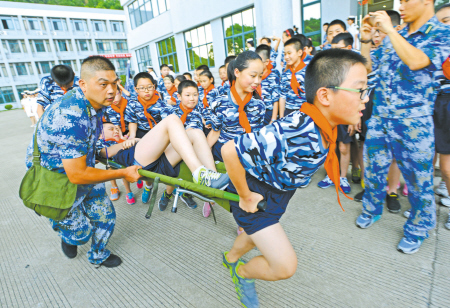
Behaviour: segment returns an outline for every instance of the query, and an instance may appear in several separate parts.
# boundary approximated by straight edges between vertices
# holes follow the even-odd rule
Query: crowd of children
[[[238,236],[232,248],[223,254],[223,265],[229,270],[242,304],[247,307],[259,307],[254,279],[274,281],[291,277],[297,269],[297,257],[279,221],[297,188],[307,187],[316,171],[324,164],[328,176],[317,184],[322,188],[335,187],[339,202],[339,191],[347,195],[352,191],[347,175],[351,163],[351,180],[365,188],[353,198],[363,203],[362,214],[355,220],[358,227],[367,228],[380,219],[385,200],[390,213],[400,212],[398,192],[401,173],[406,181],[401,193],[409,198],[412,207],[405,214],[404,236],[396,248],[403,253],[415,253],[437,222],[432,180],[436,155],[440,154],[442,181],[436,191],[442,205],[450,206],[450,141],[449,137],[450,109],[450,26],[450,5],[443,6],[435,17],[433,0],[401,3],[402,25],[399,12],[377,11],[363,18],[359,34],[353,15],[347,20],[349,27],[341,20],[334,20],[324,25],[326,35],[320,52],[316,50],[310,39],[292,29],[284,30],[281,37],[262,37],[257,46],[253,40],[247,42],[247,50],[237,55],[228,56],[218,70],[220,81],[216,81],[208,65],[199,65],[192,76],[189,72],[176,76],[166,63],[160,66],[161,77],[157,77],[152,67],[133,76],[134,90],[132,94],[115,82],[111,104],[103,106],[103,129],[96,143],[96,154],[129,167],[135,166],[174,177],[178,176],[180,160],[186,162],[197,183],[239,194],[241,202],[231,202],[232,213],[238,226]],[[74,86],[80,98],[86,86],[78,91],[78,79],[64,67],[59,67],[49,80],[42,81],[41,102],[52,101],[51,95],[63,95]],[[159,210],[164,211],[172,199],[174,187],[167,187],[159,201]],[[142,203],[149,202],[152,182],[138,182],[138,188],[143,188]],[[256,246],[262,254],[245,263],[241,257]],[[123,179],[128,205],[136,202],[129,182]],[[118,200],[120,192],[115,178],[111,178],[111,200]],[[228,175],[217,174],[214,161],[224,161]],[[180,199],[193,210],[197,205],[192,196],[185,194]],[[257,203],[263,199],[267,202],[267,211],[257,211]],[[205,202],[202,214],[209,216],[210,204]],[[110,64],[97,64],[97,68],[110,70]],[[69,251],[69,243],[65,243],[62,250]],[[48,87],[58,88],[45,94]],[[450,229],[450,215],[446,227]]]

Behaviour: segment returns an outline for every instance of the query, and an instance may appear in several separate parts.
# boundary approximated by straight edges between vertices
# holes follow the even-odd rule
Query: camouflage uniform
[[[227,82],[226,80],[223,86],[220,86],[216,89],[218,89],[220,95],[224,95],[228,93],[230,89],[230,83],[227,79]]]
[[[275,72],[279,72],[274,69],[266,78],[261,81],[262,98],[264,102],[266,107],[266,111],[265,116],[264,125],[268,125],[272,117],[274,103],[279,101],[280,95],[280,76]]]
[[[86,155],[86,166],[95,168],[95,144],[98,140],[102,125],[102,110],[96,111],[86,99],[80,88],[76,88],[67,93],[64,97],[51,105],[40,120],[38,131],[38,146],[41,153],[41,166],[56,172],[65,173],[61,159],[75,159]],[[72,245],[83,245],[92,237],[91,249],[87,253],[88,259],[91,263],[100,264],[109,257],[110,253],[106,246],[114,230],[116,216],[114,208],[106,193],[105,184],[93,184],[77,185],[77,193],[75,202],[67,217],[61,221],[50,220],[54,230],[58,232],[63,241]],[[27,150],[26,164],[28,169],[32,164],[33,139]]]
[[[43,106],[44,110],[50,105],[56,101],[56,100],[64,95],[64,92],[58,84],[54,82],[51,76],[44,76],[40,81],[39,88],[39,92],[37,100],[37,103]],[[74,77],[73,86],[67,90],[69,91],[74,88],[79,87],[79,79],[77,76]]]
[[[436,209],[433,188],[434,128],[432,116],[437,93],[436,91],[437,83],[434,75],[450,53],[450,27],[441,24],[434,16],[416,32],[408,35],[409,25],[399,32],[410,44],[421,50],[429,57],[431,64],[424,69],[413,71],[401,61],[388,37],[384,40],[383,45],[373,52],[376,85],[372,118],[367,122],[368,128],[364,149],[365,179],[365,193],[363,199],[363,212],[372,215],[378,215],[382,214],[386,191],[388,170],[393,158],[395,158],[408,186],[409,192],[408,197],[412,208],[411,214],[404,227],[405,237],[423,239],[428,237],[428,230],[434,229],[436,222]]]
[[[203,130],[203,127],[202,116],[200,112],[197,108],[194,108],[194,110],[190,112],[187,116],[184,126],[186,129],[190,128]],[[163,119],[168,116],[172,114],[176,114],[180,119],[184,112],[181,109],[179,105],[177,106],[172,106],[169,108],[167,110],[162,116]]]
[[[200,110],[202,117],[206,121],[209,119],[210,115],[210,107],[204,108],[203,104],[204,92],[203,90],[203,93],[199,94],[199,102],[197,105],[197,109]],[[220,96],[220,92],[218,88],[215,88],[208,92],[207,97],[208,104],[209,104],[216,100],[216,98]]]
[[[134,97],[129,100],[124,113],[125,121],[129,123],[138,123],[138,129],[145,131],[149,131],[150,129],[149,121],[148,120],[144,113],[144,108],[140,102],[139,102],[137,97]],[[153,105],[149,107],[147,111],[151,114],[157,124],[162,120],[161,115],[166,110],[167,106],[161,99],[157,99],[159,100]]]

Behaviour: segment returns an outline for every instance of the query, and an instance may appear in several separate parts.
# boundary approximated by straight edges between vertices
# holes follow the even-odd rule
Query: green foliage
[[[309,33],[322,30],[321,29],[321,21],[319,17],[319,19],[313,18],[308,19],[310,20],[305,20],[304,23],[304,28],[303,33]]]
[[[10,110],[14,107],[10,104],[6,105],[5,104],[5,108],[6,110]]]
[[[126,75],[120,75],[121,83],[122,86],[125,86],[126,82]]]
[[[97,8],[112,9],[123,10],[123,8],[120,4],[120,0],[5,0],[3,1],[23,2],[28,3],[43,4],[56,5],[71,6],[82,7]]]

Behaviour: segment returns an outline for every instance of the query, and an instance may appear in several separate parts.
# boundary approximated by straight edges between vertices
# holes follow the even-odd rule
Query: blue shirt
[[[126,109],[124,113],[125,117],[125,121],[132,123],[137,123],[139,130],[149,131],[150,129],[149,121],[145,115],[144,108],[141,104],[136,97],[129,99]],[[160,99],[154,104],[155,105],[150,106],[147,110],[152,116],[158,124],[162,119],[160,114],[166,111],[167,105]]]
[[[446,78],[443,72],[442,67],[440,70],[436,71],[435,76],[436,79],[439,83],[438,94],[450,94],[450,80]]]
[[[210,112],[210,107],[204,108],[203,104],[204,92],[203,90],[203,92],[200,96],[199,94],[199,102],[197,105],[197,109],[200,110],[202,117],[206,121],[208,118],[209,120]],[[207,97],[208,104],[209,104],[215,100],[221,95],[218,88],[214,88],[208,92]]]
[[[277,51],[273,48],[271,49],[270,58],[271,62],[273,67],[273,69],[275,69],[277,65],[276,61],[278,56],[278,51]]]
[[[116,112],[111,106],[108,106],[103,108],[103,115],[105,119],[109,122],[113,123],[113,124],[118,126],[121,127],[121,117],[120,113]],[[128,129],[128,122],[125,120],[125,129]],[[125,118],[125,114],[126,108],[124,111],[124,118]]]
[[[41,105],[45,109],[54,102],[58,99],[64,95],[64,92],[58,84],[54,82],[51,76],[44,76],[40,81],[39,88],[39,92],[37,100],[37,103]],[[68,92],[74,88],[79,87],[79,79],[76,75],[73,82],[73,86],[68,89]]]
[[[373,56],[378,67],[376,67],[377,81],[374,100],[373,115],[386,118],[408,118],[426,116],[432,115],[434,111],[434,105],[437,94],[437,89],[439,85],[435,77],[436,71],[440,70],[443,63],[450,54],[450,26],[440,23],[436,17],[434,16],[417,31],[408,35],[409,25],[398,32],[412,45],[421,50],[429,57],[431,64],[423,69],[412,71],[400,58],[397,54],[388,36],[386,37],[380,47],[374,51]]]
[[[269,110],[273,110],[273,105],[274,103],[279,101],[280,95],[280,78],[278,74],[274,71],[272,71],[265,79],[261,81],[262,98],[264,102],[266,107],[266,111]]]
[[[284,70],[286,66],[285,56],[284,49],[281,54],[281,66],[282,70]]]
[[[164,100],[167,95],[168,97],[168,93],[164,83],[164,77],[160,77],[157,81],[157,91],[161,94],[161,98]]]
[[[65,173],[62,161],[64,159],[75,159],[86,155],[86,165],[89,167],[95,167],[95,145],[99,137],[102,127],[102,110],[96,111],[87,100],[79,87],[68,92],[59,100],[50,105],[42,117],[38,125],[37,134],[38,147],[41,153],[41,165],[49,170],[61,173]],[[32,157],[34,140],[33,138],[27,149],[26,167],[30,168],[32,164]],[[85,190],[86,194],[95,184],[88,184],[84,185],[78,185],[78,195]]]
[[[291,83],[292,73],[290,69],[284,70],[281,77],[280,92],[280,97],[286,100],[285,109],[299,109],[304,102],[306,102],[305,89],[304,85],[305,75],[306,69],[308,64],[309,64],[313,57],[307,54],[303,61],[306,64],[304,68],[299,71],[295,73],[297,80],[300,85],[299,94],[297,95],[291,87]]]
[[[297,111],[263,128],[258,132],[254,132],[234,138],[235,147],[242,165],[247,172],[255,178],[272,186],[277,189],[285,191],[292,190],[308,184],[313,176],[324,162],[328,153],[328,149],[324,149],[319,130],[312,119],[301,111]]]
[[[227,79],[227,82],[226,80],[223,86],[222,85],[217,88],[219,90],[219,94],[222,95],[224,95],[228,93],[231,87],[230,84],[230,83]]]
[[[246,133],[244,129],[239,122],[239,118],[238,105],[232,101],[230,91],[225,95],[219,96],[216,100],[210,103],[210,108],[211,112],[210,117],[206,122],[207,125],[211,123],[213,131],[220,131],[220,136],[217,142],[225,143],[235,137]],[[252,97],[252,99],[245,105],[244,110],[245,111],[252,130],[252,132],[258,132],[263,126],[265,111],[266,107],[262,100]]]
[[[187,116],[185,121],[184,126],[186,129],[190,128],[203,130],[203,126],[202,117],[200,110],[198,108],[194,108]],[[177,106],[172,106],[167,109],[167,113],[164,114],[163,117],[164,118],[171,114],[176,114],[180,119],[184,113],[181,109],[179,105]]]
[[[176,91],[173,92],[172,96],[170,96],[169,95],[168,91],[166,90],[167,95],[164,95],[163,100],[166,104],[166,105],[170,107],[171,106],[175,106],[172,104],[176,104],[176,105],[180,104],[180,100],[178,98],[178,92]],[[175,100],[175,102],[174,102],[170,99],[173,97]]]
[[[96,154],[98,157],[102,157],[100,154],[102,149],[110,147],[117,144],[119,143],[114,140],[109,140],[105,141],[104,139],[100,138],[99,138],[96,143]],[[107,158],[114,161],[114,156],[110,157]],[[110,156],[109,152],[108,155],[109,156]]]

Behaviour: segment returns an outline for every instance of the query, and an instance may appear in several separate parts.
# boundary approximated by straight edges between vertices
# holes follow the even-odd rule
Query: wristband
[[[372,43],[372,39],[367,39],[369,40],[360,40],[361,43],[365,44]]]

